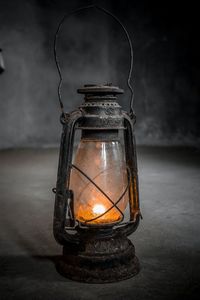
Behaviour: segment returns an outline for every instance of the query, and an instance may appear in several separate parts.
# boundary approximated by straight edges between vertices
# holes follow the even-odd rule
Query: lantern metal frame
[[[64,259],[60,260],[58,269],[63,274],[73,279],[91,282],[109,282],[123,279],[132,276],[139,271],[139,264],[133,250],[133,246],[126,237],[135,231],[139,223],[140,218],[138,184],[137,167],[136,148],[134,136],[134,129],[135,118],[131,119],[128,113],[122,111],[120,106],[116,101],[116,95],[123,92],[119,88],[111,86],[95,86],[87,87],[77,90],[81,93],[85,93],[85,101],[78,110],[74,111],[70,114],[62,115],[61,120],[63,127],[60,149],[57,183],[55,191],[56,192],[54,216],[54,236],[57,242],[64,246]],[[75,131],[79,129],[85,133],[89,132],[94,136],[99,133],[107,132],[107,139],[112,140],[113,131],[124,130],[125,153],[127,166],[129,171],[129,182],[127,187],[119,199],[120,200],[128,188],[129,194],[130,221],[116,224],[102,225],[92,225],[76,222],[73,211],[73,195],[73,191],[69,189],[70,179],[70,172],[73,167],[79,169],[72,163],[72,159]],[[117,268],[118,272],[114,271],[112,267],[109,272],[95,271],[87,270],[88,276],[83,276],[86,265],[88,268],[88,258],[83,260],[85,261],[84,268],[77,272],[76,267],[86,248],[92,244],[93,254],[92,260],[97,259],[97,253],[95,253],[96,245],[97,243],[99,248],[103,244],[103,248],[110,249],[106,255],[106,259],[101,256],[101,266],[110,259],[111,253],[116,246],[110,244],[110,240],[114,240],[120,249],[115,256],[115,264],[118,264]],[[125,258],[130,257],[125,264],[121,263],[122,259],[121,254]],[[126,272],[121,274],[122,265],[126,266]],[[71,260],[76,262],[72,269]],[[134,264],[134,271],[127,270],[130,266],[133,269]],[[87,175],[82,172],[84,177]],[[128,257],[127,250],[130,252]],[[106,272],[109,276],[105,277]],[[117,205],[117,201],[113,206]],[[130,264],[134,259],[134,263]]]
[[[54,51],[56,63],[60,77],[58,89],[59,101],[62,113],[60,119],[62,126],[62,131],[56,189],[55,187],[52,191],[56,194],[55,200],[53,228],[54,236],[57,242],[63,246],[63,256],[60,257],[57,263],[57,269],[62,275],[75,280],[94,283],[105,282],[111,282],[125,279],[133,276],[138,273],[140,268],[138,259],[135,255],[134,247],[127,237],[137,229],[141,216],[139,205],[136,147],[134,133],[134,126],[136,119],[133,109],[133,90],[130,84],[133,57],[132,52],[132,45],[128,33],[117,17],[103,9],[93,5],[76,10],[75,13],[88,8],[94,7],[113,17],[123,27],[130,45],[131,53],[131,64],[127,84],[131,91],[130,113],[123,111],[117,101],[117,95],[124,91],[110,84],[100,85],[87,85],[77,91],[85,96],[85,101],[78,109],[68,113],[64,112],[60,90],[62,82],[62,78],[56,52],[56,40],[60,29],[63,22],[67,16],[62,19],[57,30],[54,43]],[[75,134],[76,130],[81,130],[83,136],[89,134],[93,137],[106,134],[107,140],[112,140],[114,134],[120,130],[124,131],[124,138],[125,156],[127,167],[128,182],[127,186],[117,201],[112,201],[100,187],[96,186],[108,199],[113,204],[105,213],[116,206],[128,190],[129,196],[130,218],[128,222],[123,222],[124,216],[122,211],[122,220],[118,223],[105,225],[105,224],[93,225],[89,224],[91,220],[81,223],[75,219],[73,207],[75,201],[72,190],[70,190],[70,174],[73,167],[89,180],[92,184],[96,185],[93,179],[88,177],[88,175],[73,164],[72,160]]]

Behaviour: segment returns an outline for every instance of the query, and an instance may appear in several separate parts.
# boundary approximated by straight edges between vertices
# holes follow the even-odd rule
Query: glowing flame
[[[93,209],[93,213],[95,214],[99,214],[97,215],[102,214],[106,211],[106,210],[104,206],[105,205],[99,204],[95,204],[97,205],[94,205]]]

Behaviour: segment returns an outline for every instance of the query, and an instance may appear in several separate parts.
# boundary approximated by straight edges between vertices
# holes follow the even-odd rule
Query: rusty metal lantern
[[[56,64],[60,75],[60,83],[58,89],[59,100],[62,112],[61,121],[63,128],[61,140],[57,182],[56,188],[52,190],[56,193],[55,202],[53,230],[56,241],[63,246],[63,255],[57,260],[57,270],[63,275],[74,280],[94,283],[119,281],[136,275],[139,271],[139,262],[135,254],[134,246],[127,237],[137,229],[141,215],[139,206],[138,183],[136,149],[134,134],[135,115],[133,111],[133,92],[130,82],[133,61],[132,46],[128,33],[118,18],[103,8],[93,5],[78,9],[74,13],[91,8],[95,8],[114,18],[123,28],[129,43],[131,51],[131,65],[128,80],[128,85],[132,93],[130,105],[130,113],[123,111],[117,101],[117,96],[123,94],[123,90],[110,84],[88,85],[78,89],[78,93],[85,95],[83,104],[76,110],[70,113],[64,112],[60,91],[62,79],[56,51],[56,44],[59,31],[63,22],[70,14],[64,16],[59,25],[55,36],[54,51]],[[77,151],[74,150],[74,139],[76,130],[81,130],[81,136]],[[125,211],[129,208],[129,221],[124,220]],[[120,140],[120,132],[123,132],[122,144]]]

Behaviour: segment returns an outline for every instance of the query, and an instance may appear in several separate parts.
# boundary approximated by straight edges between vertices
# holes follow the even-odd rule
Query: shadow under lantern
[[[136,230],[141,216],[139,206],[138,183],[136,149],[134,134],[135,115],[123,111],[117,101],[117,95],[123,94],[123,90],[110,84],[103,85],[86,85],[78,90],[78,93],[85,95],[83,104],[76,110],[71,113],[62,113],[61,118],[63,129],[61,140],[57,182],[56,189],[55,205],[53,230],[56,241],[63,246],[63,254],[57,261],[57,270],[63,275],[74,280],[94,283],[119,281],[136,275],[139,271],[139,262],[135,254],[134,246],[127,237]],[[76,130],[81,130],[81,137],[77,148],[74,147],[75,134]],[[128,212],[130,218],[124,220]]]

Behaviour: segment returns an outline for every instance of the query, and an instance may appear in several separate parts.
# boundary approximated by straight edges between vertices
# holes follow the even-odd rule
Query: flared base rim
[[[120,244],[120,237],[115,237],[116,241],[111,241],[108,239],[103,241],[101,240],[97,242],[94,248],[94,242],[86,242],[91,243],[88,247],[88,243],[84,251],[78,251],[77,253],[71,252],[69,246],[68,248],[64,247],[63,252],[63,256],[59,257],[56,263],[56,267],[58,272],[63,276],[69,279],[81,282],[92,283],[108,283],[120,281],[130,278],[138,274],[140,270],[140,266],[138,258],[135,255],[135,250],[133,244],[126,237],[126,243]],[[103,253],[98,252],[100,251],[102,242],[103,244],[102,248],[105,248],[105,252]],[[116,252],[116,245],[120,245],[118,248]],[[124,237],[121,241],[124,242]],[[90,249],[90,252],[87,250]]]

